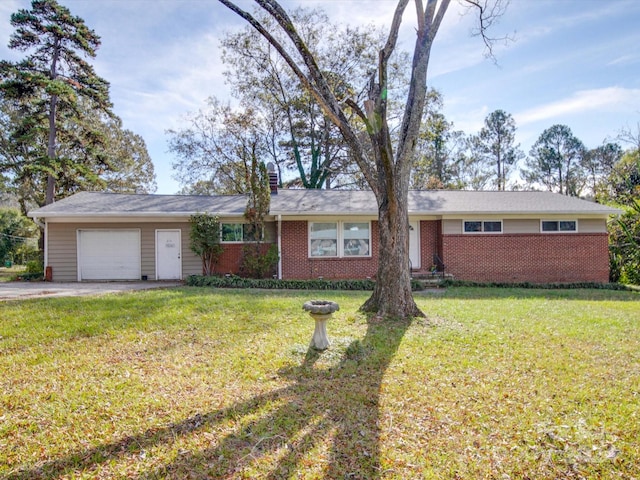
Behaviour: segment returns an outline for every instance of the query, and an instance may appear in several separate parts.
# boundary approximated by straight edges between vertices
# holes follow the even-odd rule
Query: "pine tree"
[[[11,16],[11,23],[15,30],[9,41],[9,48],[27,52],[27,56],[17,63],[1,62],[0,69],[2,80],[0,86],[5,100],[14,102],[20,113],[20,121],[12,134],[16,142],[28,145],[31,151],[28,160],[34,164],[32,169],[46,175],[46,187],[45,204],[50,204],[56,199],[56,182],[68,184],[76,176],[98,177],[95,170],[100,168],[90,162],[108,162],[104,157],[91,155],[91,150],[100,145],[103,136],[87,122],[82,121],[82,109],[78,107],[81,99],[97,109],[112,114],[108,82],[99,76],[84,57],[95,57],[101,38],[85,25],[84,21],[53,0],[33,0],[30,10],[22,9]],[[57,147],[60,137],[64,137],[67,144],[76,144],[87,151],[86,161],[61,157]],[[39,140],[46,133],[46,143]]]

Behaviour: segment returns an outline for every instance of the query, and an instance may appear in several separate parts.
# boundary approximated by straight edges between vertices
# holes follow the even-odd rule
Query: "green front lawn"
[[[1,479],[64,478],[202,478],[408,479],[637,478],[640,467],[640,297],[638,293],[594,290],[534,290],[451,288],[444,293],[418,294],[417,301],[430,318],[407,323],[375,324],[356,311],[367,293],[218,290],[188,287],[91,298],[47,299],[0,303],[0,475]],[[334,345],[323,353],[307,350],[314,324],[301,305],[313,297],[337,301],[341,308],[327,326]]]

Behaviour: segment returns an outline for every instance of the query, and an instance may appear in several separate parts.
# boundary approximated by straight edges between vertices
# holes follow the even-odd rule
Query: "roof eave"
[[[71,213],[55,212],[39,214],[37,212],[30,212],[26,215],[31,218],[39,218],[43,219],[50,218],[84,218],[88,217],[105,218],[127,217],[136,218],[141,218],[150,217],[154,218],[167,217],[190,217],[203,211],[183,212],[97,212],[77,212]],[[215,212],[215,215],[222,217],[235,217],[244,215],[244,212]]]

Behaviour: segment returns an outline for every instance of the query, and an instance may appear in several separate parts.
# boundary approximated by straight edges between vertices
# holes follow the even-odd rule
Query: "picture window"
[[[309,251],[310,257],[367,257],[371,256],[371,233],[370,222],[312,222],[309,228]]]

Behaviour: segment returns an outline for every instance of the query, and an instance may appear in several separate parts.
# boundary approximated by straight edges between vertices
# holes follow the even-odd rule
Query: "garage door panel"
[[[80,280],[136,280],[140,278],[140,230],[80,230],[79,235],[79,259],[78,264]]]

